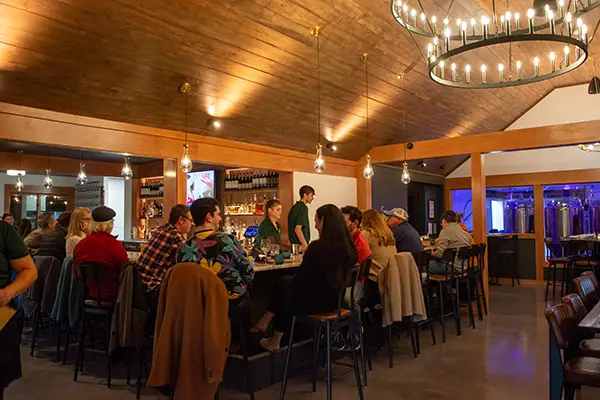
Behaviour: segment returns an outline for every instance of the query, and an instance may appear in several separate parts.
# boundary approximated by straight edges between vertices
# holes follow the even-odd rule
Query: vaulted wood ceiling
[[[19,0],[0,0],[0,71],[0,101],[168,129],[184,130],[184,97],[177,89],[185,79],[192,83],[190,132],[311,152],[317,140],[316,43],[309,30],[316,25],[324,27],[321,40],[322,135],[341,144],[338,152],[330,155],[358,160],[366,151],[365,135],[364,64],[358,59],[363,52],[369,52],[371,145],[378,145],[495,131],[505,128],[555,87],[584,83],[593,76],[593,62],[589,62],[575,72],[556,79],[524,87],[490,90],[464,90],[441,87],[430,80],[421,54],[406,31],[393,20],[386,0]],[[463,17],[491,15],[491,2],[480,0],[455,0],[452,13]],[[508,57],[506,47],[471,54],[466,60],[475,66],[484,62],[491,66]],[[549,53],[548,45],[540,44],[538,48],[518,45],[512,47],[513,57],[525,60]],[[208,130],[209,111],[224,120],[221,130]],[[523,17],[530,4],[511,2],[513,11],[520,10]],[[445,5],[436,10],[439,19],[444,13]],[[427,41],[416,38],[423,49]]]

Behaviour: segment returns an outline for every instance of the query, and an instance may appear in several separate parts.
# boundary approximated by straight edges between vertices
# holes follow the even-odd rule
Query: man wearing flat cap
[[[128,261],[127,253],[122,244],[114,237],[111,234],[114,227],[114,218],[116,214],[114,210],[105,206],[100,206],[92,211],[92,220],[90,224],[90,234],[79,242],[74,249],[73,262],[74,274],[77,274],[77,263],[94,262],[104,265],[106,269],[106,275],[99,285],[101,300],[113,300],[117,297],[119,285],[119,275],[123,267]],[[96,285],[88,285],[89,295],[94,299],[97,295],[97,289]]]

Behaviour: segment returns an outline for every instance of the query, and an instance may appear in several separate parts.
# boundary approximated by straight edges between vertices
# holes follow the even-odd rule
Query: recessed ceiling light
[[[338,150],[338,146],[334,143],[332,142],[328,142],[326,146],[330,151],[334,152]]]
[[[214,129],[218,129],[222,127],[222,125],[221,121],[215,118],[211,118],[207,121],[207,125],[212,128]]]

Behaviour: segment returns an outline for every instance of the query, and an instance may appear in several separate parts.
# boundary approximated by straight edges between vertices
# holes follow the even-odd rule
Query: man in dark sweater
[[[63,212],[58,218],[55,228],[52,232],[47,233],[40,242],[39,249],[36,254],[40,256],[52,256],[57,258],[61,264],[64,260],[66,256],[66,238],[71,216],[71,212]]]
[[[418,233],[408,222],[408,214],[403,208],[395,208],[388,211],[383,211],[383,214],[387,216],[388,218],[387,222],[394,235],[396,243],[396,248],[398,253],[403,252],[409,252],[413,254],[420,252],[424,249],[422,241]]]

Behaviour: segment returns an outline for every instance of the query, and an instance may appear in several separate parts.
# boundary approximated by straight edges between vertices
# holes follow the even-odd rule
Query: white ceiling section
[[[489,154],[485,154],[485,175],[496,175],[555,171],[600,168],[600,153],[587,153],[573,146],[543,149],[527,150]],[[600,120],[600,95],[588,95],[587,90],[587,84],[556,89],[538,103],[505,130],[510,130],[552,125],[596,120]],[[471,177],[471,164],[469,159],[446,178]],[[597,138],[600,142],[600,131]]]

